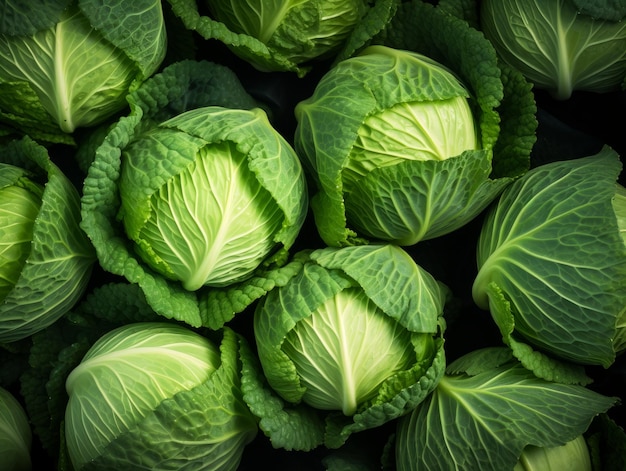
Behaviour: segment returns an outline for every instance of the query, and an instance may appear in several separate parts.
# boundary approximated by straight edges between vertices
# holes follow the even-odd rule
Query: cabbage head
[[[571,470],[590,471],[589,454],[583,435],[589,428],[595,417],[618,404],[618,398],[605,396],[585,386],[541,379],[523,366],[506,347],[486,347],[466,353],[448,364],[444,375],[433,392],[412,411],[398,420],[395,437],[395,458],[397,471],[437,470],[528,471]]]
[[[249,278],[264,261],[277,251],[293,244],[304,219],[307,202],[304,179],[297,156],[285,139],[274,129],[261,109],[241,110],[218,107],[204,107],[188,111],[166,121],[138,136],[123,149],[119,188],[121,200],[120,215],[128,236],[135,243],[137,252],[152,269],[169,279],[180,281],[185,289],[194,291],[204,286],[224,286]],[[295,207],[295,217],[290,219],[289,214]]]
[[[330,56],[344,43],[367,9],[369,1],[363,0],[275,0],[271,1],[261,0],[247,0],[242,2],[234,0],[205,0],[213,17],[227,26],[231,31],[253,37],[265,45],[275,58],[277,56],[287,63],[297,64]],[[262,70],[272,70],[272,64],[267,64],[254,54],[243,54],[243,58]],[[241,55],[243,49],[235,49]]]
[[[137,322],[118,327],[99,338],[67,377],[66,388],[69,397],[65,418],[65,434],[69,455],[74,469],[150,469],[154,470],[189,469],[218,471],[236,470],[245,446],[257,435],[257,423],[241,399],[237,334],[226,329],[219,343],[183,326],[158,322]]]
[[[491,153],[483,149],[471,93],[454,73],[442,64],[416,52],[378,45],[368,47],[358,55],[340,62],[321,79],[311,97],[297,104],[295,111],[298,122],[294,144],[318,186],[312,204],[317,228],[327,245],[344,245],[359,237],[369,240],[390,242],[405,246],[452,231],[465,223],[495,195],[497,185],[490,188],[479,175],[491,167]]]
[[[35,138],[56,142],[72,142],[70,135],[76,128],[93,126],[102,122],[128,106],[125,98],[128,92],[155,72],[165,57],[166,45],[166,34],[161,2],[153,0],[126,2],[118,0],[105,4],[91,0],[30,1],[27,6],[21,2],[6,0],[0,3],[0,11],[3,18],[0,28],[0,123],[8,128]]]
[[[442,314],[448,290],[414,262],[403,249],[392,245],[364,245],[351,247],[318,249],[309,254],[300,271],[283,286],[271,290],[257,306],[254,317],[254,333],[261,365],[270,387],[290,405],[302,404],[327,416],[326,446],[335,447],[353,432],[377,426],[405,413],[433,389],[443,369]]]
[[[535,167],[505,190],[498,201],[487,214],[480,233],[477,248],[478,272],[473,284],[473,298],[479,307],[489,310],[505,341],[514,351],[520,360],[536,365],[541,354],[579,365],[598,365],[609,367],[624,348],[624,313],[626,309],[626,247],[623,236],[623,195],[616,183],[622,166],[615,151],[606,146],[597,154],[577,159],[557,161]]]
[[[75,186],[50,159],[46,148],[25,137],[0,147],[0,343],[14,342],[25,338],[49,326],[72,308],[85,291],[96,257],[95,252],[87,237],[80,228],[80,196]]]
[[[163,317],[177,319],[195,327],[204,326],[216,330],[274,285],[267,274],[285,263],[291,246],[295,241],[309,209],[305,177],[300,160],[291,146],[272,125],[259,103],[248,94],[233,71],[226,67],[209,61],[182,60],[175,62],[150,78],[128,96],[130,113],[109,127],[92,142],[93,153],[84,182],[81,203],[81,226],[92,242],[103,270],[138,284],[152,309]]]
[[[480,15],[481,28],[504,61],[521,72],[536,88],[547,90],[555,99],[567,100],[575,90],[582,90],[601,93],[620,89],[626,77],[626,21],[626,7],[618,2],[588,2],[573,0],[540,1],[536,0],[486,0],[481,2]]]
[[[3,470],[10,471],[30,471],[32,468],[31,456],[32,438],[32,432],[28,417],[21,403],[7,390],[0,387],[0,434],[0,454],[2,457],[2,462]]]

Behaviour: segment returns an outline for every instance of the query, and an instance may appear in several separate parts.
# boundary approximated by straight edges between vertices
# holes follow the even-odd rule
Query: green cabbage
[[[443,322],[441,318],[449,290],[414,262],[404,250],[394,245],[363,245],[343,248],[326,248],[304,253],[301,268],[285,285],[270,291],[259,303],[254,313],[254,336],[261,365],[270,387],[286,402],[285,409],[305,405],[305,411],[290,412],[294,418],[313,414],[325,418],[326,428],[324,442],[327,447],[337,448],[354,432],[376,427],[404,414],[426,397],[435,386],[443,369]],[[311,426],[311,434],[315,433],[316,426]],[[275,432],[268,430],[271,439]]]
[[[2,465],[4,470],[9,471],[30,471],[32,467],[31,451],[32,447],[32,432],[30,426],[29,419],[23,407],[16,397],[4,388],[0,387],[0,436],[0,454],[2,457]]]
[[[617,331],[626,306],[626,246],[621,235],[614,205],[616,190],[615,184],[622,166],[616,153],[606,146],[597,154],[578,159],[558,161],[536,167],[508,187],[488,213],[480,233],[477,249],[478,272],[473,285],[473,297],[478,306],[489,310],[502,333],[504,341],[513,347],[519,360],[536,365],[540,351],[577,364],[609,366],[613,363],[623,338],[623,327]],[[527,343],[538,349],[533,354],[529,353]]]
[[[288,247],[293,243],[304,214],[306,201],[303,182],[298,179],[299,163],[289,144],[274,131],[262,110],[246,111],[214,107],[192,110],[173,118],[134,140],[124,149],[120,182],[121,207],[120,216],[130,238],[136,242],[140,255],[152,268],[171,279],[180,281],[187,290],[194,291],[203,286],[224,286],[250,277],[267,257],[283,244]],[[286,219],[278,194],[273,193],[268,180],[284,178],[292,182],[293,197],[300,199],[301,215],[295,227]],[[273,167],[278,171],[275,175],[270,174]],[[238,136],[230,136],[234,130]]]
[[[18,133],[25,133],[34,138],[55,142],[73,143],[72,133],[79,127],[89,127],[101,123],[128,106],[125,97],[130,91],[156,71],[165,57],[166,45],[166,33],[161,3],[153,0],[145,0],[130,2],[115,1],[103,6],[92,0],[61,1],[40,5],[43,1],[31,2],[31,10],[9,21],[3,21],[0,30],[0,121]],[[8,1],[3,4],[4,10],[22,11],[23,6]]]
[[[576,439],[587,430],[595,416],[615,405],[618,398],[604,396],[587,387],[540,379],[522,366],[506,347],[487,347],[466,353],[449,364],[443,377],[431,395],[408,414],[400,418],[397,424],[394,446],[397,470],[404,471],[428,469],[437,470],[464,469],[494,471],[526,469],[521,464],[539,460],[544,452],[547,456],[553,452],[546,448],[558,447]],[[559,461],[554,469],[585,469],[586,456],[583,442],[566,446],[568,456]],[[542,467],[529,469],[552,469]]]
[[[244,1],[226,0],[206,0],[209,8],[215,19],[223,23],[235,33],[242,33],[257,39],[276,55],[296,65],[314,59],[327,57],[336,52],[343,44],[361,18],[368,7],[368,2],[364,0],[248,0]],[[266,63],[259,61],[256,56],[242,56],[261,69],[271,69]]]
[[[256,421],[242,401],[238,371],[237,336],[231,331],[225,331],[220,345],[182,326],[157,322],[138,322],[118,327],[99,338],[67,377],[66,388],[69,396],[65,418],[65,434],[68,450],[74,469],[182,469],[187,465],[199,470],[236,470],[244,448],[257,434]]]
[[[343,246],[368,242],[389,242],[405,246],[450,233],[473,219],[512,181],[527,170],[530,150],[535,137],[534,104],[529,84],[514,70],[500,68],[495,53],[483,36],[465,23],[422,2],[410,2],[400,6],[387,35],[381,36],[379,44],[370,45],[356,55],[339,62],[322,76],[310,97],[299,102],[295,109],[297,123],[294,144],[313,183],[311,204],[318,232],[328,246]],[[429,34],[430,28],[437,28],[453,39],[444,45],[444,38]]]
[[[72,308],[86,290],[97,257],[89,240],[80,228],[80,195],[71,181],[51,160],[47,150],[28,137],[0,145],[0,343],[14,342],[26,338],[52,324]]]
[[[606,12],[612,6],[596,2],[599,9],[594,9],[594,2],[578,2],[571,0],[540,1],[536,0],[485,0],[480,3],[480,25],[486,36],[493,44],[503,60],[526,76],[537,88],[547,90],[557,99],[568,99],[575,90],[593,91],[598,93],[619,90],[626,76],[626,24],[623,20],[626,10],[623,6],[619,9],[616,1],[616,11]]]

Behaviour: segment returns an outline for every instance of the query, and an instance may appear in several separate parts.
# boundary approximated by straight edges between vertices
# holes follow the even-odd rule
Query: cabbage
[[[294,419],[282,425],[292,427],[303,417],[314,415],[325,424],[324,444],[331,448],[338,448],[352,433],[379,426],[404,414],[426,397],[435,386],[444,368],[442,312],[448,295],[448,289],[416,264],[404,250],[397,246],[383,244],[321,249],[302,253],[301,269],[283,286],[275,288],[262,298],[254,313],[254,335],[260,362],[269,385],[286,403],[284,407]],[[292,447],[306,449],[297,436],[291,439]],[[314,442],[316,425],[310,425],[311,434],[303,435]],[[278,431],[265,430],[272,440]]]
[[[529,84],[511,69],[500,69],[495,53],[483,36],[463,22],[420,2],[402,4],[391,25],[389,35],[381,38],[381,44],[370,45],[355,55],[339,62],[322,76],[311,95],[295,105],[296,124],[294,144],[313,183],[311,205],[318,233],[328,246],[342,246],[367,242],[387,242],[407,246],[447,234],[465,225],[489,205],[509,183],[527,170],[536,122],[527,114],[535,110]],[[438,28],[459,40],[445,45],[429,34],[430,28]],[[416,18],[407,32],[401,18]],[[514,113],[508,102],[513,95],[517,101]]]
[[[65,418],[65,434],[68,450],[74,469],[181,469],[190,465],[203,470],[236,470],[244,448],[257,434],[256,421],[242,401],[238,373],[237,338],[233,331],[225,331],[220,345],[182,326],[157,322],[137,322],[118,327],[99,338],[67,377],[66,388],[69,397]]]
[[[21,404],[14,395],[4,388],[0,387],[0,429],[2,432],[0,435],[0,451],[3,461],[3,469],[7,471],[30,471],[32,468],[31,451],[32,445],[32,433],[29,422],[29,418]]]
[[[257,39],[276,55],[293,64],[300,64],[312,59],[327,57],[336,52],[352,31],[368,7],[368,2],[363,0],[275,0],[270,2],[259,0],[236,1],[232,0],[206,0],[213,17],[224,24],[235,33],[242,33]],[[260,69],[272,68],[254,56],[243,55]]]
[[[263,110],[235,110],[218,107],[208,107],[189,111],[167,121],[131,142],[123,151],[120,184],[121,207],[120,215],[130,239],[135,241],[141,258],[158,272],[171,279],[180,281],[187,290],[194,291],[203,286],[223,286],[248,278],[261,263],[278,248],[292,244],[303,219],[306,199],[297,157],[289,145],[271,126]],[[284,217],[283,203],[272,181],[292,181],[292,191],[286,188],[283,193],[301,208],[294,225]]]
[[[480,14],[480,25],[486,36],[493,44],[504,61],[521,72],[536,88],[548,90],[554,98],[562,100],[569,99],[574,91],[581,90],[603,93],[620,89],[626,75],[626,23],[622,20],[626,13],[626,9],[617,2],[612,6],[605,2],[579,2],[571,0],[538,1],[496,0],[481,1]]]
[[[225,67],[210,62],[180,61],[154,76],[128,97],[132,112],[106,131],[104,139],[98,142],[84,182],[81,226],[91,239],[103,269],[139,284],[149,304],[159,315],[183,321],[190,325],[218,328],[264,293],[282,274],[274,276],[273,271],[284,264],[304,222],[308,207],[307,185],[300,160],[291,146],[272,125],[267,114],[243,88],[234,73]]]
[[[477,306],[490,311],[505,340],[528,367],[536,366],[540,352],[576,364],[610,366],[623,346],[623,318],[626,307],[626,249],[615,209],[616,181],[621,169],[619,158],[611,148],[605,146],[598,154],[571,160],[557,161],[534,168],[506,189],[497,203],[488,213],[481,230],[477,247],[478,272],[474,280],[472,293]],[[528,346],[532,346],[537,350],[531,355]]]
[[[431,395],[408,414],[400,418],[397,425],[394,445],[397,471],[423,470],[476,469],[490,471],[534,469],[589,469],[589,458],[584,439],[581,444],[578,439],[588,428],[595,416],[607,410],[617,402],[618,398],[604,396],[582,385],[570,384],[538,378],[511,355],[511,351],[505,347],[487,347],[468,352],[449,364],[443,377]],[[559,456],[561,445],[565,445],[566,456]],[[554,468],[540,467],[548,461]]]
[[[160,2],[152,0],[129,2],[109,2],[106,7],[93,0],[61,1],[54,2],[32,1],[26,11],[21,3],[5,2],[2,12],[14,16],[0,26],[0,122],[4,122],[16,132],[28,134],[32,137],[54,142],[73,142],[71,135],[78,127],[91,127],[104,121],[128,106],[125,97],[134,88],[155,72],[165,57],[166,35],[164,20]]]
[[[198,2],[191,0],[168,0],[174,13],[188,30],[194,31],[211,47],[215,39],[223,44],[238,57],[258,70],[266,72],[277,71],[291,71],[302,77],[316,65],[323,65],[324,61],[337,60],[342,57],[347,57],[366,43],[373,34],[382,30],[391,19],[396,10],[398,0],[247,0],[243,1],[223,0],[205,0]]]
[[[51,160],[47,149],[27,137],[0,145],[0,343],[14,342],[26,338],[52,324],[72,308],[86,290],[96,258],[95,252],[87,237],[80,228],[80,195],[70,180]]]

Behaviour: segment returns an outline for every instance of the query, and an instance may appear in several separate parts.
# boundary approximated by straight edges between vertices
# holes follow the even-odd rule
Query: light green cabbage
[[[96,257],[95,252],[89,240],[80,228],[80,197],[76,188],[66,175],[51,161],[47,149],[26,137],[0,146],[0,343],[14,342],[25,338],[43,329],[56,321],[74,306],[86,289]]]
[[[297,104],[295,111],[297,122],[294,143],[314,186],[311,204],[318,232],[328,246],[343,246],[368,242],[387,242],[408,246],[452,232],[473,219],[514,179],[527,170],[531,145],[535,138],[534,102],[527,82],[514,70],[500,68],[495,52],[483,35],[463,22],[423,2],[408,2],[401,5],[392,21],[389,32],[355,55],[337,63],[319,80],[311,96]],[[436,29],[442,34],[430,34]]]
[[[237,56],[261,71],[284,71],[295,72],[301,78],[317,65],[324,66],[325,61],[338,60],[348,57],[368,43],[372,35],[383,30],[395,13],[399,0],[250,0],[244,1],[222,0],[168,0],[173,12],[187,29],[193,31],[206,40],[209,48],[215,40],[221,42]]]
[[[442,315],[448,291],[427,272],[417,265],[405,251],[394,245],[363,245],[351,247],[319,249],[304,255],[302,267],[285,285],[270,291],[257,306],[254,317],[254,335],[262,368],[269,384],[276,393],[288,403],[285,408],[305,406],[310,412],[296,411],[289,414],[297,417],[314,415],[325,418],[325,446],[338,448],[352,433],[381,425],[407,412],[434,388],[443,370]],[[310,427],[312,435],[317,432],[315,425]],[[270,437],[279,431],[267,430]]]
[[[68,450],[74,469],[150,469],[154,470],[183,469],[188,466],[201,470],[221,471],[237,469],[244,447],[255,437],[257,430],[256,422],[241,399],[238,360],[237,336],[230,330],[224,332],[220,345],[182,326],[157,322],[137,322],[118,327],[99,338],[67,377],[66,388],[69,397],[65,418],[65,434]]]
[[[235,33],[242,33],[257,39],[268,47],[275,54],[294,64],[299,64],[313,59],[322,58],[335,52],[346,40],[368,7],[368,2],[363,0],[248,0],[244,1],[228,0],[206,0],[209,8],[215,19],[223,23]],[[261,69],[267,69],[267,65],[260,61],[254,56],[243,56]]]
[[[134,241],[143,260],[155,270],[170,279],[180,281],[186,290],[193,291],[205,286],[224,286],[248,278],[274,251],[292,245],[306,213],[306,196],[298,158],[287,142],[273,129],[262,109],[240,110],[217,107],[207,107],[188,111],[163,123],[132,141],[123,151],[120,184],[121,207],[120,215],[130,239]],[[293,222],[285,217],[285,203],[292,204],[300,210]],[[278,181],[285,182],[284,187],[278,190]]]
[[[166,45],[166,31],[160,2],[152,0],[129,2],[116,1],[103,6],[92,0],[58,1],[45,5],[31,5],[30,17],[13,18],[13,22],[3,22],[0,31],[0,122],[30,136],[55,142],[72,142],[70,135],[76,128],[93,126],[109,118],[128,106],[125,98],[129,91],[155,72],[165,57]],[[5,9],[21,10],[22,6],[15,6],[6,1]]]

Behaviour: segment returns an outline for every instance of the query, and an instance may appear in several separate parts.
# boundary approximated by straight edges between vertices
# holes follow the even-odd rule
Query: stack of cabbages
[[[622,170],[626,68],[626,6],[617,2],[570,0],[523,1],[315,0],[272,1],[182,0],[121,2],[4,0],[0,4],[0,444],[3,470],[246,470],[259,468],[313,470],[623,470],[625,465],[626,309],[626,192]]]

